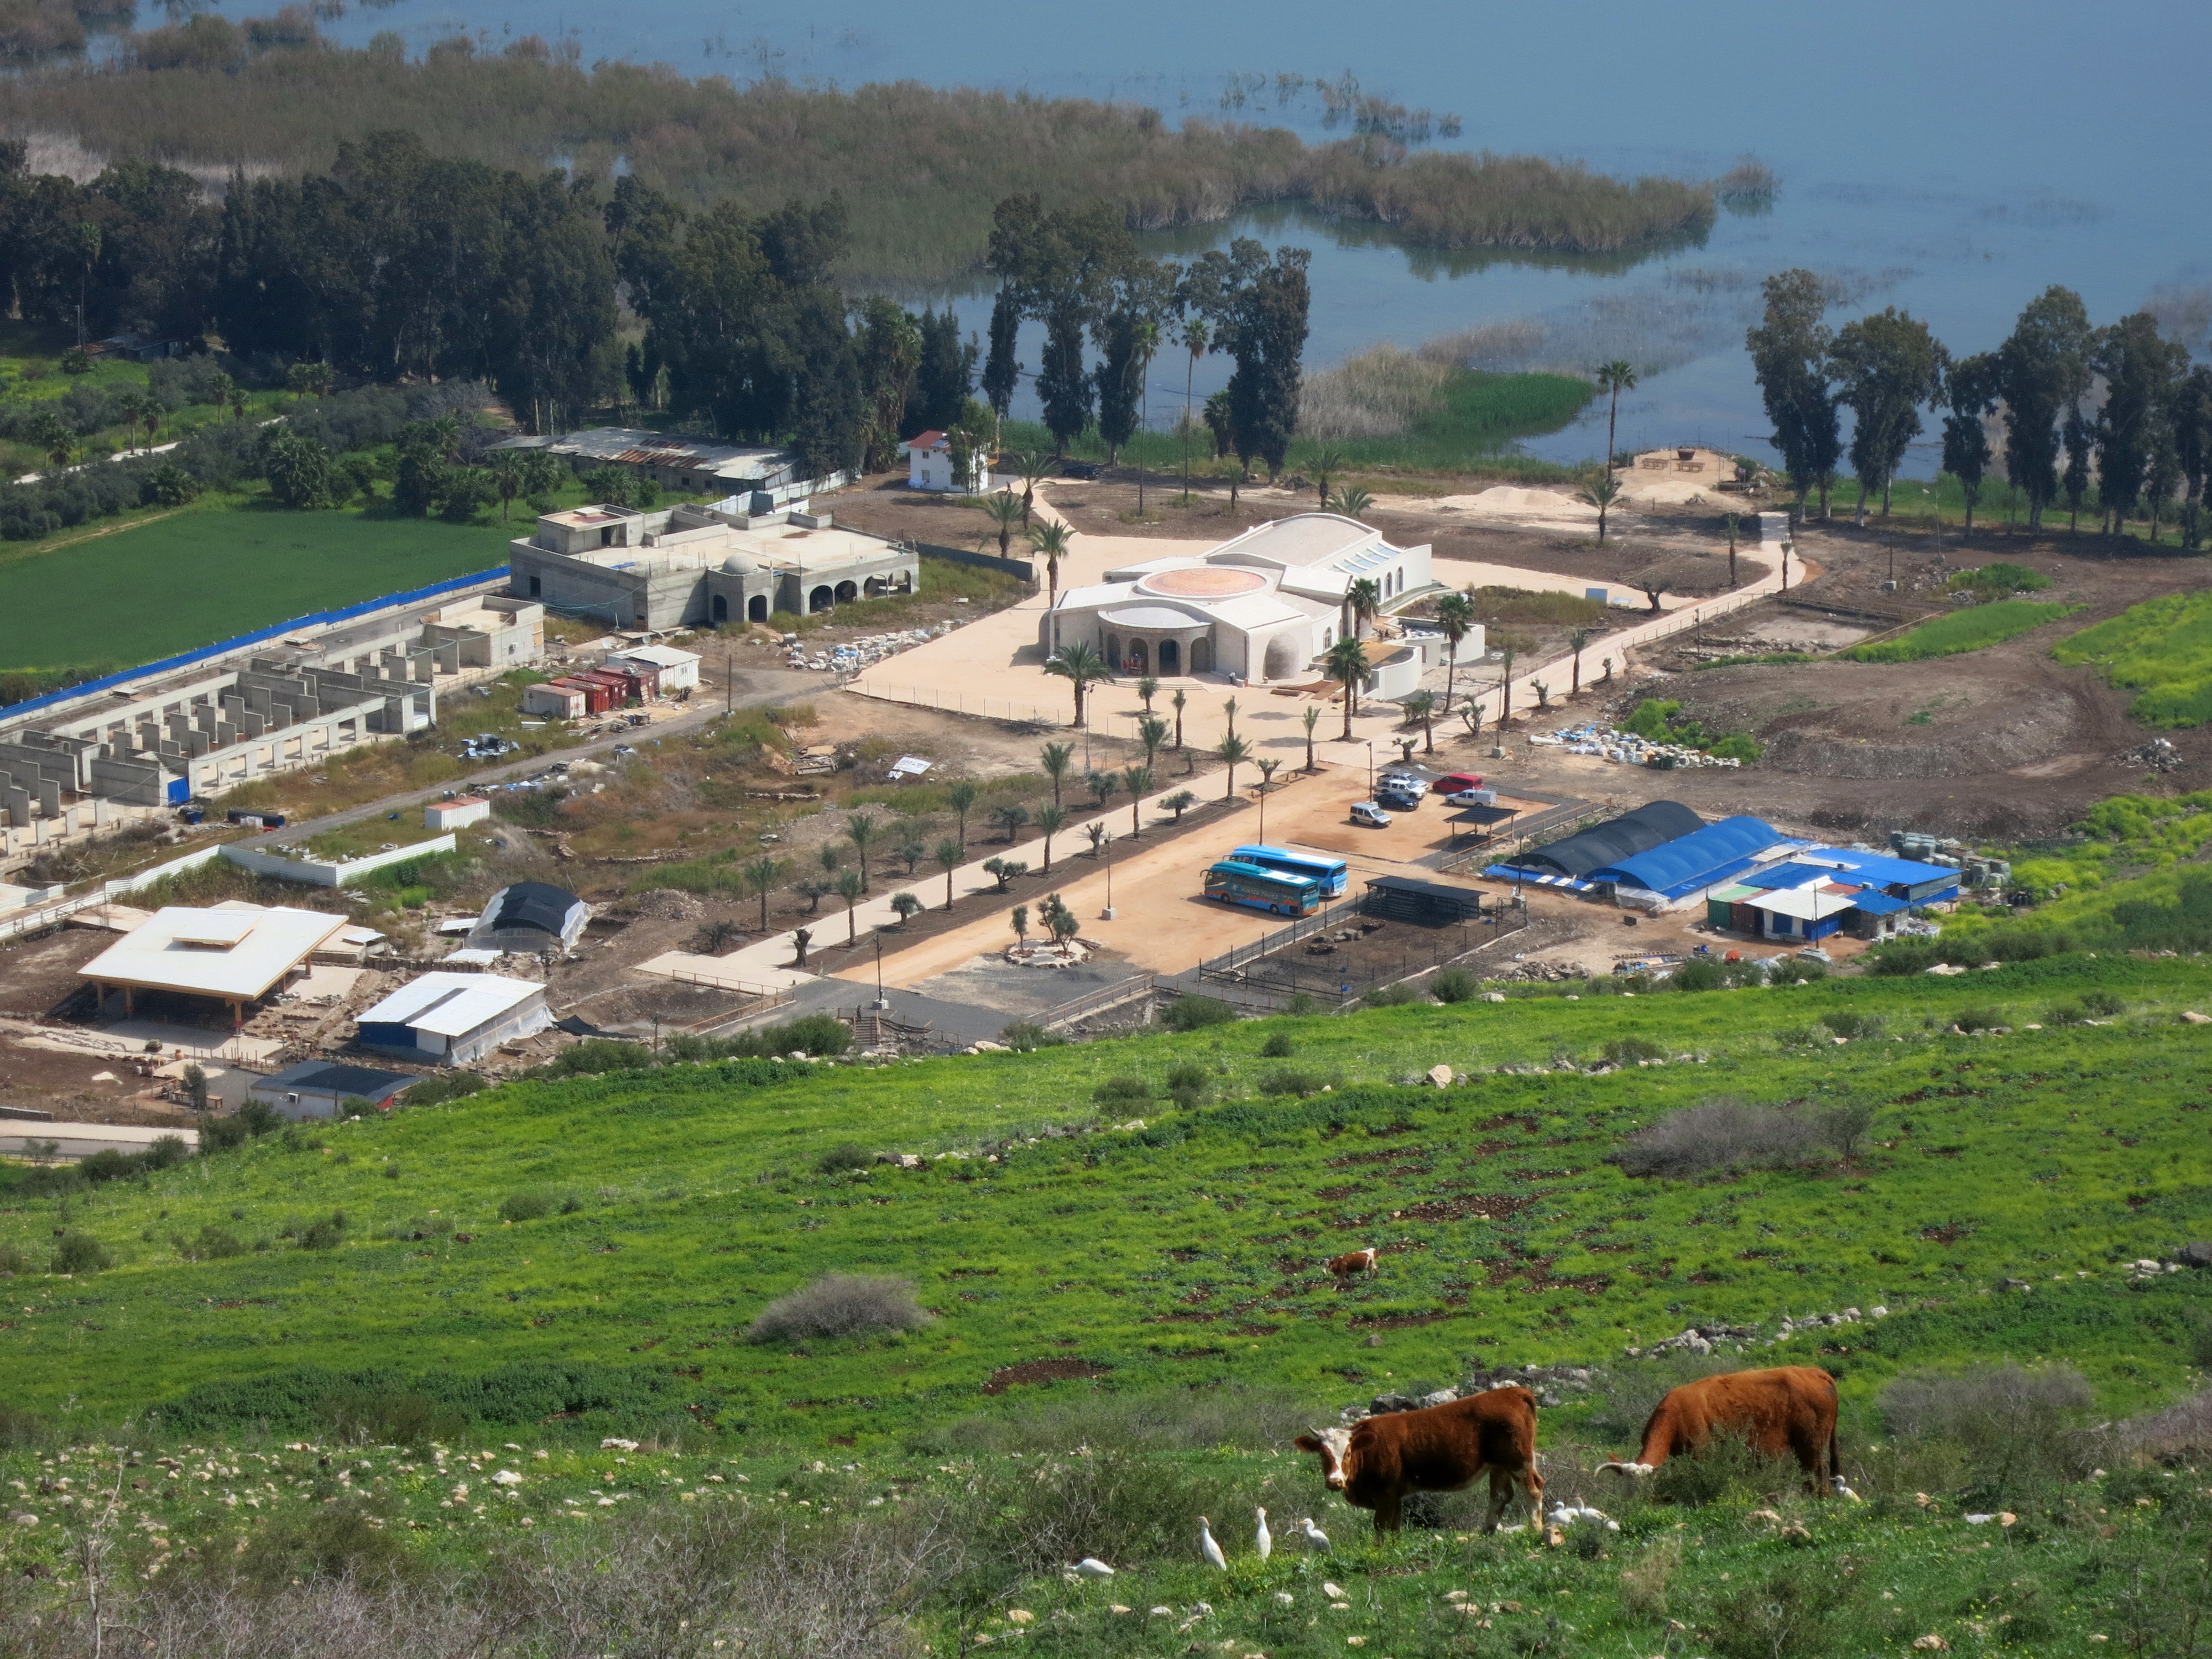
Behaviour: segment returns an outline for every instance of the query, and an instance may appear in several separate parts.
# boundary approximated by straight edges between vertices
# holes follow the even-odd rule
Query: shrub
[[[1401,981],[1379,988],[1365,995],[1362,1000],[1363,1006],[1372,1008],[1404,1006],[1427,1000],[1423,994],[1407,983]]]
[[[1268,1036],[1258,1052],[1262,1058],[1278,1059],[1289,1057],[1294,1051],[1294,1043],[1290,1035],[1284,1031],[1276,1031]]]
[[[1963,571],[1950,579],[1950,588],[1981,599],[2000,599],[2013,593],[2043,591],[2051,586],[2050,577],[2024,566],[1999,561],[1979,568]]]
[[[1766,971],[1766,982],[1774,987],[1815,981],[1827,977],[1827,967],[1820,962],[1790,956],[1773,961]]]
[[[1729,976],[1726,964],[1710,957],[1693,957],[1674,969],[1667,981],[1668,988],[1677,991],[1702,992],[1723,988],[1729,983]]]
[[[402,1103],[410,1106],[425,1106],[466,1097],[490,1086],[483,1077],[464,1071],[457,1071],[428,1079],[410,1087],[400,1097]]]
[[[1472,972],[1462,967],[1446,967],[1433,975],[1429,985],[1430,993],[1440,1004],[1455,1005],[1470,1000],[1478,994],[1479,982]]]
[[[916,1302],[912,1284],[897,1278],[831,1274],[770,1303],[748,1328],[748,1340],[758,1343],[844,1337],[877,1330],[903,1331],[926,1325],[932,1318]]]
[[[266,1528],[255,1532],[237,1559],[240,1576],[267,1592],[307,1579],[341,1583],[366,1589],[386,1588],[409,1574],[415,1559],[399,1534],[355,1504],[317,1506],[301,1515],[273,1516]]]
[[[503,1220],[512,1223],[525,1222],[541,1218],[554,1212],[556,1202],[552,1195],[539,1190],[529,1190],[509,1194],[501,1204],[498,1213]]]
[[[1869,1015],[1844,1011],[1826,1012],[1820,1016],[1821,1022],[1832,1035],[1851,1040],[1862,1040],[1883,1036],[1887,1028],[1886,1019],[1881,1015]]]
[[[1114,1109],[1127,1109],[1148,1105],[1157,1097],[1153,1087],[1141,1079],[1126,1075],[1109,1079],[1094,1090],[1094,1099],[1100,1106]]]
[[[2008,1362],[1957,1374],[1922,1372],[1896,1377],[1880,1395],[1880,1410],[1892,1434],[1911,1441],[1949,1441],[1962,1449],[1970,1472],[1968,1491],[1990,1500],[2011,1494],[2039,1480],[2079,1480],[2094,1462],[2095,1443],[2081,1430],[2094,1398],[2087,1380],[2073,1367],[2061,1364],[2027,1368]]]
[[[1277,1067],[1262,1073],[1256,1081],[1257,1091],[1264,1097],[1275,1097],[1293,1096],[1302,1098],[1316,1094],[1325,1086],[1325,1079],[1310,1072],[1286,1067]]]
[[[58,1273],[84,1273],[106,1270],[113,1265],[112,1255],[97,1239],[82,1232],[69,1231],[62,1233],[56,1241],[52,1256],[52,1271]]]
[[[1686,1179],[1722,1170],[1784,1168],[1817,1161],[1830,1150],[1848,1154],[1863,1138],[1873,1120],[1869,1109],[1853,1104],[1820,1112],[1795,1104],[1759,1108],[1724,1097],[1676,1111],[1627,1139],[1612,1158],[1628,1176]]]
[[[1609,1041],[1603,1050],[1604,1059],[1617,1066],[1663,1059],[1665,1051],[1658,1043],[1639,1036],[1624,1036]]]
[[[1972,1032],[1997,1029],[2008,1024],[2002,1007],[1990,1005],[1978,1005],[1956,1010],[1952,1023],[1961,1032]]]
[[[2094,1018],[2107,1018],[2116,1017],[2124,1011],[2125,1005],[2124,1000],[2109,991],[2092,990],[2082,994],[2079,1000],[2087,1014]]]
[[[212,1260],[226,1259],[246,1254],[247,1248],[244,1242],[227,1229],[210,1224],[203,1226],[191,1247],[190,1254],[198,1259]]]
[[[326,1249],[335,1248],[343,1239],[349,1224],[343,1211],[334,1211],[331,1215],[316,1219],[298,1233],[297,1242],[302,1249]]]
[[[1907,938],[1887,941],[1874,947],[1867,956],[1870,973],[1878,976],[1905,976],[1921,974],[1943,961],[1942,950],[1931,939]]]
[[[874,1160],[869,1150],[857,1143],[843,1141],[825,1151],[817,1160],[816,1167],[818,1173],[835,1176],[869,1167]]]
[[[1694,1454],[1669,1457],[1650,1478],[1654,1500],[1697,1507],[1723,1502],[1741,1502],[1788,1492],[1802,1485],[1803,1477],[1793,1456],[1770,1456],[1753,1449],[1741,1433],[1724,1429],[1716,1431]]]
[[[11,1244],[0,1244],[0,1276],[19,1277],[29,1271],[28,1260],[19,1248]]]
[[[1212,1093],[1214,1076],[1204,1065],[1184,1063],[1171,1068],[1167,1076],[1167,1093],[1178,1107],[1189,1110],[1200,1105]]]
[[[1200,995],[1179,997],[1163,1013],[1163,1023],[1177,1032],[1188,1032],[1212,1026],[1232,1023],[1238,1018],[1236,1011],[1230,1004],[1218,999]]]
[[[459,1440],[467,1431],[468,1421],[464,1413],[418,1393],[404,1390],[372,1390],[348,1389],[332,1394],[318,1406],[318,1414],[337,1440],[362,1444],[385,1443],[419,1448],[434,1442],[449,1443]]]
[[[1028,1022],[1014,1022],[1003,1028],[1000,1039],[1009,1049],[1020,1053],[1030,1053],[1047,1047],[1065,1046],[1068,1039],[1046,1027]]]

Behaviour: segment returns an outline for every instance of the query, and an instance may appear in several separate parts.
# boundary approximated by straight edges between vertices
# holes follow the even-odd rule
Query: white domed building
[[[1386,611],[1434,584],[1429,546],[1398,549],[1370,527],[1340,514],[1310,512],[1262,524],[1200,556],[1169,556],[1109,570],[1099,584],[1066,590],[1041,621],[1040,644],[1047,657],[1067,643],[1085,642],[1101,653],[1115,673],[1172,678],[1208,674],[1249,682],[1310,680],[1344,626],[1346,597],[1353,581],[1375,580]],[[1411,635],[1407,646],[1388,653],[1389,684],[1370,682],[1368,695],[1400,696],[1414,689],[1425,667],[1443,662],[1443,639]],[[1479,658],[1486,648],[1480,628],[1461,642],[1460,661]]]

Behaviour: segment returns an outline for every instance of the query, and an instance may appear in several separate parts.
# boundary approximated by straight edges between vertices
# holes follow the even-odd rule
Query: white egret
[[[1224,1555],[1211,1533],[1208,1519],[1202,1516],[1199,1518],[1200,1533],[1199,1540],[1201,1554],[1215,1569],[1226,1571],[1227,1564]]]
[[[1332,1548],[1327,1534],[1317,1527],[1310,1516],[1303,1517],[1300,1523],[1304,1537],[1310,1545],[1322,1551],[1328,1551]]]
[[[1256,1553],[1262,1561],[1268,1559],[1272,1553],[1273,1540],[1268,1524],[1267,1512],[1264,1508],[1258,1508],[1255,1512],[1257,1516],[1255,1540]]]

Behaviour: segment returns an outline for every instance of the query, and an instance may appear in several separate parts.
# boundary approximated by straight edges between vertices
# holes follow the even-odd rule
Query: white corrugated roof
[[[1855,907],[1855,899],[1851,896],[1827,893],[1814,888],[1771,890],[1759,896],[1741,901],[1752,908],[1808,921],[1819,921]]]
[[[434,971],[412,981],[360,1015],[361,1024],[398,1024],[448,1037],[464,1035],[544,991],[541,984],[495,975]]]
[[[609,661],[624,659],[652,664],[664,668],[698,663],[701,659],[701,654],[667,646],[647,645],[628,647],[610,655]]]
[[[166,906],[81,969],[82,977],[112,983],[244,1000],[258,998],[336,933],[352,925],[347,917],[287,907],[223,911],[216,920],[210,909]]]

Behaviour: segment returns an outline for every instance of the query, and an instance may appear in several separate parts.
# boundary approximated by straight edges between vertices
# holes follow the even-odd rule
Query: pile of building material
[[[1739,760],[1717,757],[1683,744],[1659,741],[1606,726],[1589,723],[1555,733],[1532,733],[1528,740],[1533,746],[1559,747],[1570,754],[1596,756],[1610,763],[1663,769],[1697,768],[1738,769]]]
[[[788,669],[850,674],[951,631],[954,624],[947,622],[927,627],[864,636],[855,641],[838,643],[827,652],[809,652],[795,635],[786,635]]]

